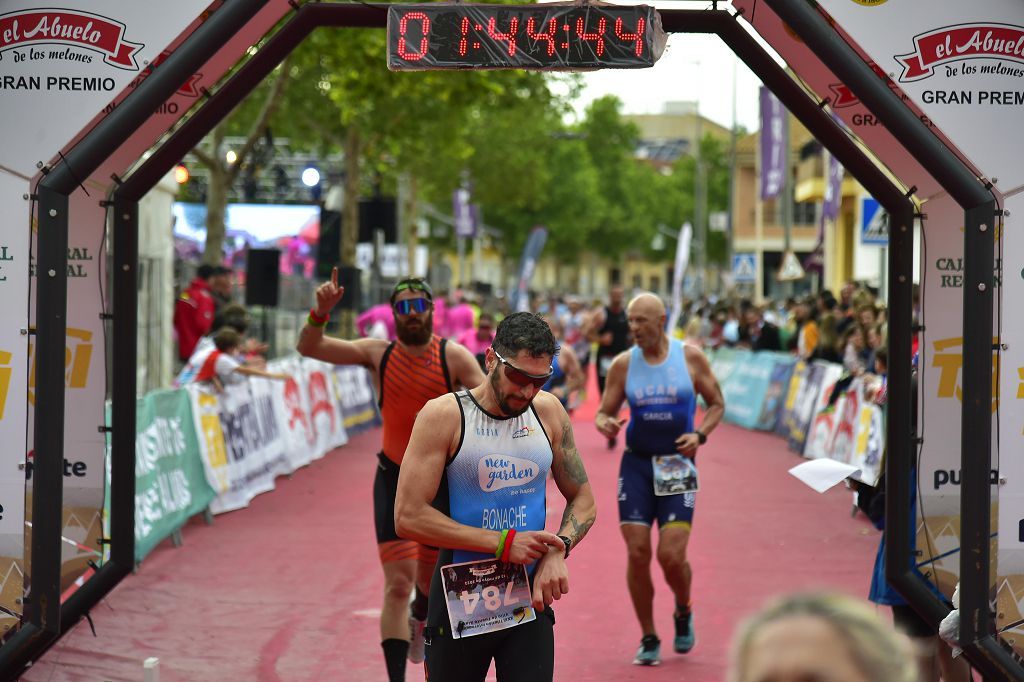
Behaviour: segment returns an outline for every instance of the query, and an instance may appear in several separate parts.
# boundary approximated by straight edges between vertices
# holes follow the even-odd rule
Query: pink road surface
[[[256,497],[249,508],[217,517],[211,527],[196,519],[186,526],[181,549],[164,543],[92,613],[97,637],[81,622],[22,678],[34,682],[66,680],[141,680],[146,657],[160,658],[160,681],[255,680],[266,682],[301,680],[386,680],[377,629],[383,582],[374,540],[371,489],[381,434],[373,429],[289,478],[278,479],[276,491]],[[663,665],[653,669],[631,665],[640,637],[625,584],[625,551],[618,527],[616,493],[619,451],[611,452],[592,425],[597,403],[594,389],[574,416],[576,438],[598,500],[599,521],[570,558],[570,593],[556,604],[556,679],[575,682],[614,680],[717,682],[725,678],[730,640],[737,624],[771,595],[822,587],[865,597],[878,537],[861,514],[851,519],[851,494],[840,485],[821,496],[786,473],[802,460],[778,437],[722,424],[698,455],[701,483],[690,550],[697,645],[687,656],[671,652],[673,599],[655,564],[656,620],[663,642]],[[550,484],[548,530],[556,530],[564,501]],[[409,665],[408,681],[422,680],[422,666]]]

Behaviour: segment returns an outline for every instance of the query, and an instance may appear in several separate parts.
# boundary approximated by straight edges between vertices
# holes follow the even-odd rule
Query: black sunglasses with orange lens
[[[532,384],[536,389],[540,389],[547,383],[553,372],[553,367],[549,367],[549,371],[543,375],[536,375],[525,372],[513,366],[506,360],[495,350],[494,353],[496,357],[504,366],[504,372],[507,379],[518,386],[526,386]]]

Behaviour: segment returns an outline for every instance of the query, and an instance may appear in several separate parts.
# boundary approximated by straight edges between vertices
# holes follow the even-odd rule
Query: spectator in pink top
[[[397,339],[394,317],[390,304],[384,303],[373,306],[358,316],[356,323],[359,334],[364,337],[381,338],[388,341]]]
[[[484,368],[486,349],[491,346],[495,332],[494,318],[490,313],[481,312],[476,329],[467,329],[458,337],[457,341],[475,355],[482,368]]]
[[[447,336],[457,340],[461,338],[464,333],[474,331],[475,321],[475,311],[464,296],[459,296],[459,303],[447,310],[446,321],[446,326]]]

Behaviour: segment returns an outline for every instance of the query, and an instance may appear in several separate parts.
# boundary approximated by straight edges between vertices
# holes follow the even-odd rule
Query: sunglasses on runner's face
[[[531,384],[537,389],[541,389],[551,376],[553,372],[553,368],[549,366],[549,371],[543,375],[535,375],[527,373],[513,366],[494,350],[495,357],[505,366],[505,375],[508,380],[517,385],[523,387]]]
[[[420,314],[427,312],[430,306],[428,299],[424,298],[415,298],[396,301],[393,305],[394,311],[400,315],[408,315],[412,312]]]

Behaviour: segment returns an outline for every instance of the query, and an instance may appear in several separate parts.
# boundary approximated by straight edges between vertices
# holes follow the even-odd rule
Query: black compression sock
[[[389,682],[405,682],[406,661],[409,647],[409,641],[398,639],[386,639],[381,643],[384,653]]]
[[[414,618],[421,621],[425,620],[427,616],[428,595],[424,593],[417,586],[415,593],[415,597],[411,605],[411,613]]]

